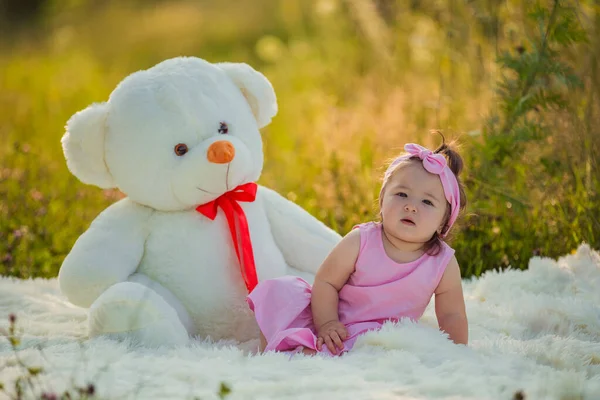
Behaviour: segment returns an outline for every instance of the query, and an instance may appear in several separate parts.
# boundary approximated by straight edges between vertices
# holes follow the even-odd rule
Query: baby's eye
[[[428,205],[433,206],[433,203],[429,200],[423,200],[423,204],[424,203]]]
[[[397,196],[403,197],[407,197],[407,194],[404,192],[400,192],[396,194],[398,195]]]

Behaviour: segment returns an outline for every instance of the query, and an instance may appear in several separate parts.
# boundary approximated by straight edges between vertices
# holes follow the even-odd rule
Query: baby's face
[[[384,228],[386,232],[403,241],[411,243],[425,243],[432,237],[435,232],[441,229],[448,205],[439,176],[426,171],[420,162],[411,162],[396,171],[389,179],[383,196],[381,210]]]

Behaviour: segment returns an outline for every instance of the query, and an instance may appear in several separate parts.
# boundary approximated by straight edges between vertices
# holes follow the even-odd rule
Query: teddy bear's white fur
[[[68,169],[83,182],[105,188],[117,188],[128,196],[102,212],[78,239],[64,261],[59,273],[60,289],[73,304],[89,309],[89,336],[102,335],[127,338],[144,345],[185,344],[190,336],[215,339],[230,338],[243,341],[257,337],[257,327],[245,300],[247,293],[225,216],[220,208],[215,221],[196,212],[195,207],[211,201],[240,184],[257,181],[263,167],[262,141],[259,129],[268,124],[277,112],[276,97],[272,86],[265,76],[243,63],[211,63],[195,57],[179,57],[164,61],[147,70],[138,71],[126,77],[111,94],[107,102],[94,104],[71,116],[62,143]],[[341,237],[300,207],[267,188],[259,186],[255,202],[239,202],[247,217],[259,281],[288,274],[298,275],[310,281],[322,261]],[[207,159],[208,146],[219,141],[228,141],[236,152],[229,163],[213,163]],[[187,145],[188,153],[178,156],[174,150],[179,143]]]

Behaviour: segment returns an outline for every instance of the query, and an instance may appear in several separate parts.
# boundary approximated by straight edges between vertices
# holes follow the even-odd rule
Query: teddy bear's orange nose
[[[207,158],[210,162],[218,164],[223,164],[228,163],[232,161],[235,155],[235,149],[233,145],[228,141],[223,140],[212,143],[209,147],[207,153]]]

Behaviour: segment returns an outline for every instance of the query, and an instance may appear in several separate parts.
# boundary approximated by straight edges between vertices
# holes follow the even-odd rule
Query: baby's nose
[[[416,212],[416,207],[414,205],[410,204],[406,204],[404,208],[405,208],[405,211],[414,212]]]
[[[225,140],[221,140],[213,143],[210,145],[207,151],[207,158],[210,162],[218,164],[223,164],[228,163],[232,161],[235,155],[235,150],[234,146],[230,142]]]

